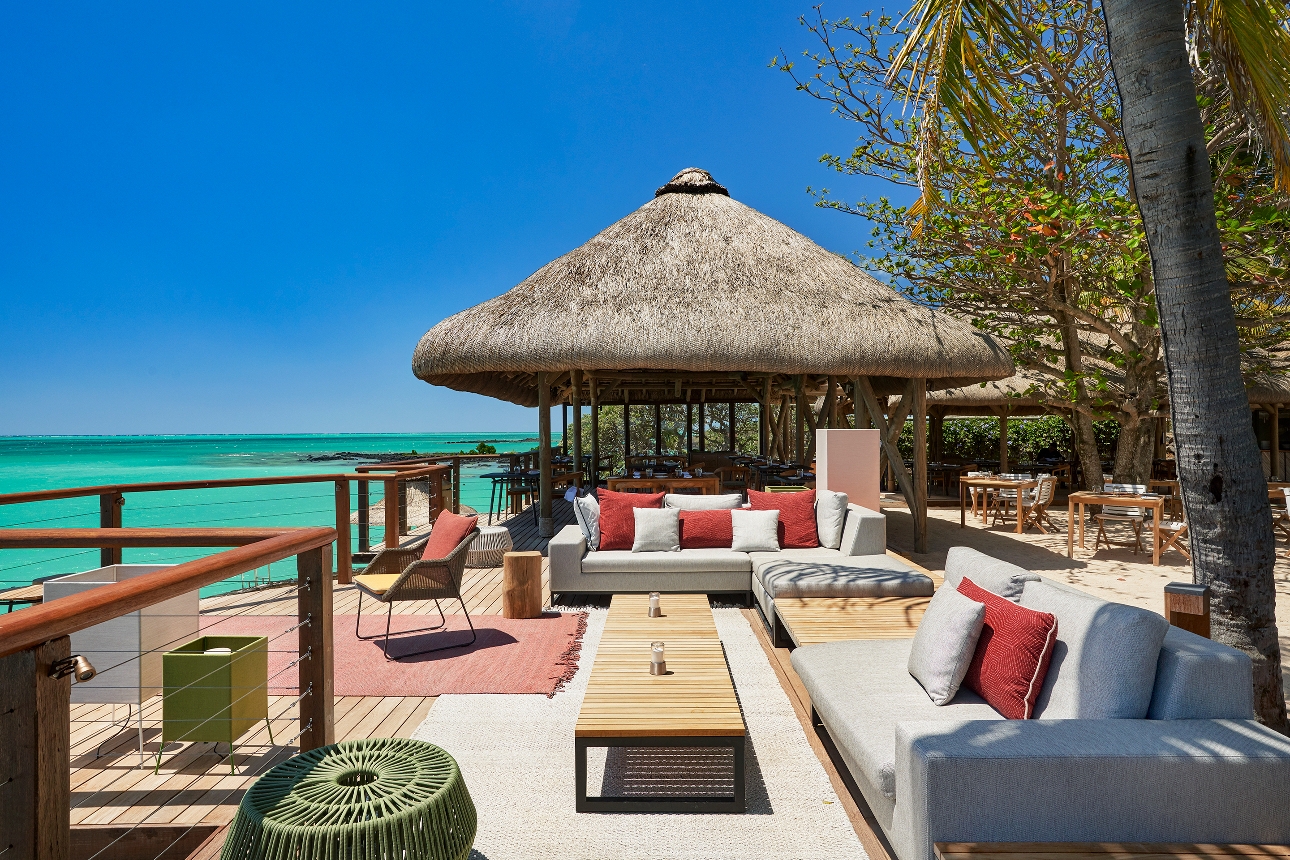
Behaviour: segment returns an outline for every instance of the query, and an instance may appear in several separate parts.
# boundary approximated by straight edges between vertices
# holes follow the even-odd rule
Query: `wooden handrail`
[[[293,555],[329,546],[336,538],[335,529],[318,527],[279,530],[211,529],[205,538],[194,536],[194,529],[76,529],[77,535],[62,542],[40,544],[45,547],[99,547],[116,538],[115,532],[149,532],[148,539],[159,541],[170,535],[168,543],[126,544],[134,546],[200,546],[236,544],[234,548],[218,554],[99,587],[0,616],[0,659],[43,643],[252,570]],[[0,540],[15,542],[17,530],[0,531]],[[266,536],[246,544],[247,532],[257,531]],[[35,530],[44,535],[56,530]]]
[[[292,531],[287,528],[124,528],[0,529],[0,549],[28,548],[175,547],[223,547],[244,546]]]

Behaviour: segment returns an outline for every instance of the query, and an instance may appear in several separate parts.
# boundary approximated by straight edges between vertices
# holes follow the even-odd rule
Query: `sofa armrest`
[[[840,548],[841,553],[847,556],[884,555],[886,551],[886,518],[882,513],[853,504],[848,504]]]
[[[896,805],[891,837],[900,860],[932,860],[934,842],[1011,842],[1290,843],[1290,739],[1252,721],[1232,720],[905,721],[896,727],[895,771]]]
[[[581,562],[587,548],[586,539],[578,525],[569,525],[560,530],[548,543],[549,570],[549,586],[552,593],[578,590],[578,579],[581,574]]]

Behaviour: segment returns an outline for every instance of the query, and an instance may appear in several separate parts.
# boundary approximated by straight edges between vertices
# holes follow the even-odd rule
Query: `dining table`
[[[967,501],[972,487],[988,490],[1016,489],[1018,495],[1016,534],[1023,534],[1024,518],[1024,506],[1020,504],[1022,491],[1039,486],[1037,479],[1009,479],[996,476],[961,478],[959,482],[960,492],[961,528],[966,526]],[[983,501],[981,508],[982,523],[985,524],[988,518],[989,506]]]
[[[1085,491],[1078,491],[1068,495],[1068,557],[1072,557],[1077,529],[1080,549],[1085,549],[1085,528],[1086,506],[1091,505],[1101,505],[1105,507],[1114,507],[1148,509],[1152,511],[1151,523],[1152,531],[1152,564],[1159,566],[1162,546],[1160,524],[1168,498],[1157,494],[1116,493]]]

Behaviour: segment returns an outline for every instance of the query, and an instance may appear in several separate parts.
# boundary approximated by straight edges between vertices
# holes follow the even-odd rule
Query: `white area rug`
[[[749,734],[746,755],[748,812],[742,815],[575,813],[573,730],[606,616],[605,610],[591,610],[578,673],[569,685],[552,699],[534,695],[441,695],[413,736],[439,745],[456,757],[480,817],[473,858],[491,860],[542,858],[701,858],[705,860],[821,858],[868,859],[753,631],[737,608],[713,611],[743,709]],[[598,768],[589,761],[589,791],[601,784],[615,785],[615,774],[604,775],[604,755]]]

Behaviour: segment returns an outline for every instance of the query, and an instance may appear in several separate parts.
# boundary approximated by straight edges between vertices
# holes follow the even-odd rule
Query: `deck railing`
[[[298,648],[295,662],[299,673],[299,750],[304,751],[334,742],[331,545],[338,535],[332,528],[265,529],[166,529],[113,527],[104,529],[0,530],[0,548],[95,548],[229,546],[223,552],[0,616],[0,784],[4,793],[0,797],[0,854],[42,860],[69,860],[71,850],[70,709],[73,663],[71,634],[292,556],[296,558]]]
[[[376,481],[383,484],[385,521],[384,545],[391,547],[399,546],[400,537],[409,533],[407,488],[410,483],[426,483],[429,502],[428,519],[433,522],[439,511],[450,505],[455,511],[458,505],[460,477],[459,464],[413,462],[361,466],[353,473],[307,475],[124,484],[53,489],[0,495],[0,506],[92,497],[99,497],[99,529],[117,529],[123,527],[123,509],[129,494],[319,483],[334,483],[335,532],[338,537],[335,559],[338,582],[346,585],[352,580],[353,550],[350,539],[350,481],[357,481],[359,514],[358,531],[359,552],[370,550],[369,484]],[[101,546],[83,545],[100,549],[102,566],[122,563],[121,546],[106,543]]]

